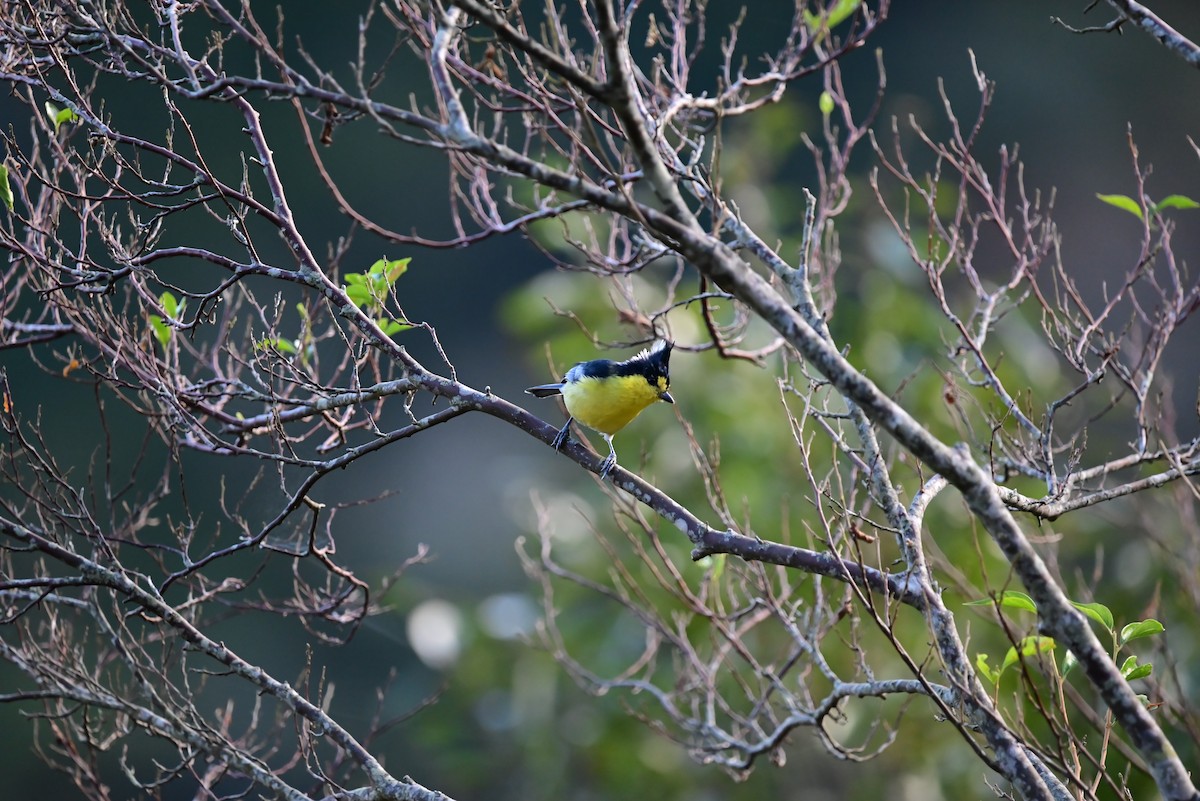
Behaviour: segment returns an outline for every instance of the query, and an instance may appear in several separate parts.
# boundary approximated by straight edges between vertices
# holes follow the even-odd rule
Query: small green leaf
[[[1073,652],[1068,651],[1063,660],[1061,671],[1061,675],[1064,677],[1079,663]]]
[[[968,602],[965,606],[975,606],[992,605],[998,602],[999,606],[1019,609],[1036,613],[1036,606],[1032,599],[1026,594],[1018,591],[1006,590],[1000,596],[998,600],[990,597]]]
[[[1131,681],[1147,677],[1152,674],[1153,669],[1153,665],[1149,663],[1138,666],[1136,669],[1132,670],[1125,676],[1128,681]]]
[[[1018,643],[1019,647],[1011,647],[1006,655],[1000,671],[1002,673],[1010,667],[1016,664],[1018,660],[1034,656],[1041,653],[1052,650],[1057,646],[1053,638],[1042,636],[1029,636],[1024,638]]]
[[[347,273],[344,277],[344,289],[353,304],[358,308],[373,314],[382,310],[386,303],[388,295],[397,279],[405,273],[412,257],[397,260],[379,259],[364,273]]]
[[[160,305],[167,314],[166,319],[156,314],[149,314],[148,318],[156,338],[165,351],[168,346],[173,335],[173,329],[166,320],[178,321],[182,315],[186,305],[186,300],[178,301],[170,291],[164,291],[159,298]]]
[[[405,257],[405,258],[389,262],[387,275],[389,279],[393,283],[406,272],[411,261],[411,257]]]
[[[803,10],[803,17],[809,30],[815,33],[823,34],[831,30],[850,16],[860,5],[861,0],[839,0],[836,4],[825,10],[823,14],[816,14],[807,10]]]
[[[379,259],[372,266],[369,271],[373,275],[380,276],[386,278],[388,285],[394,284],[396,280],[406,272],[411,257],[396,260]]]
[[[1140,206],[1136,201],[1129,197],[1124,195],[1109,195],[1097,194],[1098,199],[1117,208],[1125,210],[1133,214],[1139,219],[1143,219],[1143,214]]]
[[[1153,669],[1152,664],[1138,665],[1138,656],[1129,656],[1121,666],[1120,670],[1122,675],[1129,681],[1145,677],[1151,674]]]
[[[148,318],[153,331],[156,338],[165,351],[169,345],[173,333],[171,328],[165,322],[162,317],[156,314],[150,314]]]
[[[1163,632],[1165,629],[1161,623],[1154,619],[1147,619],[1142,621],[1138,621],[1127,625],[1122,629],[1120,637],[1120,644],[1123,645],[1135,639],[1154,635]]]
[[[14,210],[14,198],[9,181],[8,168],[4,165],[0,165],[0,200],[10,212]]]
[[[976,659],[976,668],[977,672],[994,685],[998,683],[1000,678],[1000,673],[992,669],[988,663],[989,655],[982,653],[978,653]]]
[[[181,309],[177,300],[173,294],[168,291],[164,291],[160,296],[159,301],[168,317],[176,320]]]
[[[833,97],[828,91],[823,91],[819,98],[819,108],[823,116],[828,117],[835,110],[835,102]]]
[[[64,108],[58,112],[54,119],[55,127],[56,132],[64,122],[76,122],[80,119],[79,115],[69,108]]]
[[[1186,209],[1200,208],[1200,204],[1188,197],[1176,194],[1173,194],[1168,196],[1154,205],[1154,211],[1157,212],[1167,208]]]
[[[1112,613],[1107,607],[1102,604],[1096,603],[1089,603],[1085,604],[1072,602],[1073,605],[1088,617],[1104,626],[1110,632],[1114,629],[1115,623]]]
[[[1056,647],[1056,643],[1053,638],[1046,636],[1030,636],[1025,638],[1021,641],[1022,651],[1022,656],[1032,656],[1044,652],[1052,650]]]
[[[372,297],[369,289],[363,283],[351,283],[346,286],[345,290],[347,295],[355,306],[360,309],[372,302]],[[362,275],[346,275],[347,280],[356,277],[362,279]]]
[[[411,329],[413,325],[397,322],[399,321],[384,318],[375,321],[384,334],[390,337],[398,333]]]
[[[1036,606],[1033,600],[1027,594],[1017,591],[1007,590],[1001,595],[1000,605],[1004,607],[1020,609],[1036,613]]]
[[[62,124],[68,122],[77,122],[80,118],[71,108],[59,108],[52,102],[46,101],[44,105],[45,109],[50,120],[53,122],[55,131],[57,133]]]
[[[296,347],[292,342],[285,339],[279,338],[267,338],[257,342],[256,347],[261,350],[269,348],[272,348],[281,353],[292,354],[298,353]]]

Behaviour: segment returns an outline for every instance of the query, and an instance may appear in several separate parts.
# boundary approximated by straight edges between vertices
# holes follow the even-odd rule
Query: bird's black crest
[[[669,363],[670,353],[673,345],[670,341],[661,340],[648,350],[644,350],[635,356],[627,360],[612,364],[612,374],[623,376],[632,375],[644,375],[651,384],[656,383],[659,377],[669,378]]]

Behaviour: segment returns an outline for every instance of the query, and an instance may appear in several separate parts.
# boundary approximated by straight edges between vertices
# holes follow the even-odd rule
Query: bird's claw
[[[599,474],[600,479],[603,480],[616,465],[616,458],[610,454],[601,462]]]
[[[551,444],[556,452],[560,450],[562,446],[567,440],[569,436],[570,420],[557,434]]]

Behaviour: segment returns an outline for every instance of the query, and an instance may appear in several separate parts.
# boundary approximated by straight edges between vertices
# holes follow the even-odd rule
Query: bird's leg
[[[599,477],[603,480],[617,463],[616,453],[611,435],[601,434],[610,447],[610,454],[601,462]]]
[[[573,418],[569,417],[566,423],[557,434],[552,443],[553,448],[557,451],[559,451],[562,445],[566,442],[569,437],[569,431]]]

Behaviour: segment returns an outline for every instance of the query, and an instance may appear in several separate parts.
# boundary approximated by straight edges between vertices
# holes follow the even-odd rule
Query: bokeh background
[[[580,691],[543,651],[524,642],[540,612],[537,589],[523,573],[514,543],[534,529],[536,508],[545,508],[565,556],[582,569],[602,569],[606,557],[590,533],[609,521],[608,502],[587,474],[524,434],[480,415],[429,431],[323,482],[320,493],[333,499],[395,493],[379,503],[339,513],[338,556],[368,580],[378,579],[426,544],[433,559],[410,570],[382,601],[393,611],[373,619],[342,649],[313,644],[298,625],[230,620],[221,632],[247,657],[285,678],[297,674],[309,647],[336,689],[331,708],[351,730],[367,727],[376,709],[376,688],[391,683],[384,709],[393,716],[438,694],[438,701],[388,732],[375,746],[388,767],[459,799],[778,798],[984,798],[983,769],[926,709],[909,710],[892,749],[866,766],[837,762],[802,731],[791,737],[786,766],[762,765],[743,782],[689,761],[682,750],[624,713],[637,699],[594,698]],[[897,2],[872,44],[841,62],[852,97],[865,106],[877,83],[875,47],[881,49],[888,83],[878,128],[913,115],[935,138],[948,132],[939,82],[962,120],[973,121],[979,101],[969,53],[998,88],[975,152],[993,155],[1018,143],[1028,189],[1055,195],[1054,208],[1070,270],[1100,282],[1124,272],[1140,245],[1136,220],[1096,200],[1096,193],[1135,193],[1129,131],[1136,139],[1151,196],[1200,195],[1200,160],[1185,137],[1200,138],[1200,74],[1138,30],[1078,36],[1050,22],[1054,15],[1077,27],[1107,23],[1109,10],[1079,2]],[[554,272],[535,248],[514,234],[462,250],[379,250],[364,238],[354,251],[363,259],[413,257],[400,291],[407,315],[433,324],[461,379],[527,406],[556,426],[563,420],[554,405],[528,399],[521,390],[560,368],[592,355],[590,342],[546,303],[577,312],[602,335],[618,341],[623,333],[602,289],[586,276]],[[923,315],[915,273],[906,276],[865,182],[874,161],[864,146],[857,160],[854,206],[839,225],[845,257],[835,329],[878,361],[884,384],[939,349],[939,334]],[[786,468],[765,477],[762,464],[789,465],[772,377],[750,366],[681,353],[672,365],[679,412],[723,444],[730,497],[771,498],[787,492]],[[812,170],[799,133],[819,128],[818,79],[796,84],[783,105],[729,129],[728,186],[760,228],[784,238],[797,236]],[[327,155],[347,195],[394,229],[447,235],[445,164],[428,153],[386,145],[366,125],[341,131]],[[92,392],[37,370],[23,353],[0,352],[0,363],[25,395],[43,402],[51,442],[64,462],[85,466],[97,444]],[[699,498],[700,488],[672,411],[663,406],[647,412],[617,439],[624,465],[646,453],[659,484],[676,498]],[[73,789],[30,755],[31,726],[14,706],[0,706],[0,738],[6,799],[69,798]],[[353,57],[357,4],[285,3],[286,28],[323,64],[344,64]],[[1085,561],[1098,540],[1112,539],[1105,558],[1143,563],[1100,600],[1136,613],[1157,579],[1161,554],[1125,545],[1115,533],[1137,514],[1119,507],[1096,520],[1078,552]],[[613,619],[604,608],[580,594],[562,625],[596,659],[626,650],[641,634]],[[284,175],[302,227],[313,244],[336,239],[345,228],[311,169]],[[289,110],[266,116],[280,163],[304,162]],[[231,115],[213,114],[200,131],[234,160],[244,145]],[[1189,0],[1153,3],[1156,11],[1184,33],[1200,39],[1200,7]],[[778,33],[767,10],[751,9],[741,36],[747,51]],[[1180,214],[1176,249],[1186,260],[1200,243],[1200,221]],[[154,113],[114,86],[110,110],[129,119]],[[392,100],[428,94],[417,71],[388,86]],[[196,466],[232,484],[249,476],[241,465],[217,461]],[[1195,349],[1173,353],[1173,366],[1192,376],[1180,391],[1195,392]],[[886,293],[860,277],[883,266],[899,277]],[[22,129],[21,107],[4,100],[4,123]],[[673,335],[684,343],[701,335],[680,317]],[[780,512],[763,509],[755,524],[770,533]],[[437,359],[426,341],[409,346],[428,365]],[[111,408],[116,428],[136,422]]]

